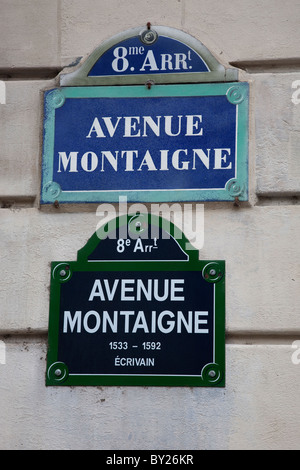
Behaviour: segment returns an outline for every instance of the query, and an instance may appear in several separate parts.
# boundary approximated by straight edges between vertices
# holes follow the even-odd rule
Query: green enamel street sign
[[[198,253],[178,228],[164,219],[153,214],[121,215],[99,228],[83,248],[78,251],[77,261],[59,261],[51,263],[51,276],[49,330],[46,381],[47,386],[102,385],[161,386],[196,386],[225,387],[225,261],[198,260]]]

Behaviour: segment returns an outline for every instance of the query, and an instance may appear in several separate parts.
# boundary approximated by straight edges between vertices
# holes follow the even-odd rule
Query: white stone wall
[[[293,83],[300,79],[300,3],[296,0],[143,0],[0,0],[0,78],[6,84],[6,102],[0,105],[0,244],[1,248],[0,293],[0,449],[297,449],[300,445],[300,409],[299,405],[300,369],[297,352],[300,342],[300,206],[300,104],[292,103]],[[148,23],[180,28],[203,42],[222,64],[228,67],[231,62],[240,69],[240,79],[250,82],[249,202],[236,207],[231,203],[205,203],[205,236],[201,259],[226,259],[226,385],[225,389],[147,387],[45,387],[50,270],[49,263],[54,260],[75,260],[77,252],[95,231],[98,220],[93,207],[43,210],[39,209],[43,112],[43,91],[57,85],[57,72],[88,55],[103,41],[124,30]]]

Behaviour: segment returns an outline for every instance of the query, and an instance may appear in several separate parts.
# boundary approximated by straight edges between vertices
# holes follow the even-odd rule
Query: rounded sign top
[[[147,27],[138,27],[123,32],[113,37],[99,46],[77,69],[70,73],[61,75],[60,80],[61,86],[143,84],[153,76],[155,83],[189,83],[237,81],[238,77],[237,69],[225,69],[200,41],[186,33],[174,28],[159,26],[152,26],[148,23]]]

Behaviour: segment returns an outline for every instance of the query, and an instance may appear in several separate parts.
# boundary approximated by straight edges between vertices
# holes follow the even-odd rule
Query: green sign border
[[[188,257],[188,261],[106,261],[88,262],[87,259],[99,243],[105,243],[105,237],[99,238],[103,232],[109,236],[110,231],[109,224],[99,232],[95,232],[84,247],[78,251],[77,261],[59,261],[51,263],[51,276],[49,322],[46,380],[46,386],[154,386],[225,387],[225,261],[207,261],[198,259],[198,251],[194,249],[182,232],[170,222],[160,217],[149,214],[142,217],[148,217],[148,223],[163,228],[168,227],[168,231]],[[192,271],[197,272],[201,271],[204,278],[207,282],[214,284],[215,301],[214,346],[214,362],[208,364],[203,368],[200,376],[138,375],[69,375],[67,365],[58,361],[58,345],[61,285],[69,280],[74,272],[110,272],[159,271],[169,272]],[[125,215],[115,218],[116,228],[129,223],[133,216]]]
[[[249,86],[248,82],[229,82],[225,83],[167,85],[155,85],[149,89],[145,86],[109,86],[75,87],[57,88],[48,92],[45,98],[44,121],[44,138],[42,168],[42,179],[40,204],[52,204],[56,201],[60,203],[83,203],[118,202],[121,195],[127,197],[128,202],[159,202],[192,201],[234,201],[237,196],[240,201],[248,201],[248,124]],[[53,180],[54,141],[55,129],[55,110],[64,105],[65,99],[105,98],[190,97],[188,96],[226,96],[230,103],[237,108],[236,143],[236,176],[228,181],[224,189],[158,190],[132,190],[121,191],[117,189],[111,192],[98,190],[80,191],[63,191],[59,184]]]

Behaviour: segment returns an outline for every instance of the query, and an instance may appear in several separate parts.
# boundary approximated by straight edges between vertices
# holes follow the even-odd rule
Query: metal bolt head
[[[210,370],[208,373],[209,377],[214,378],[216,376],[216,372],[214,370]]]
[[[153,44],[157,39],[158,38],[158,34],[154,31],[150,29],[147,29],[141,33],[140,38],[143,43],[147,45]]]
[[[59,275],[63,277],[66,276],[67,273],[66,270],[62,269],[59,274],[61,274]]]
[[[60,377],[62,375],[62,371],[60,369],[56,369],[54,373],[57,377]]]
[[[209,273],[211,276],[215,276],[216,274],[216,270],[212,268],[213,269],[210,269]]]

